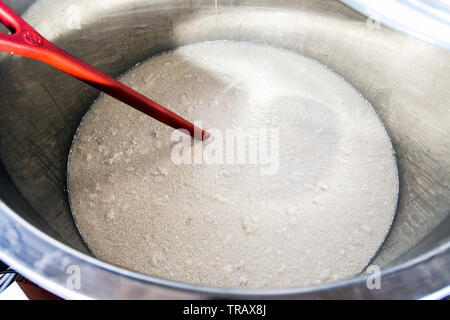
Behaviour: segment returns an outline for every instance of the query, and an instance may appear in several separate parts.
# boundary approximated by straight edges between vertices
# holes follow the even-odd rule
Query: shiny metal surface
[[[384,24],[396,30],[401,31],[418,38],[438,45],[446,49],[450,49],[450,2],[443,0],[380,0],[376,1],[366,0],[341,0],[346,4],[369,17],[373,20]]]
[[[32,3],[24,17],[40,32],[56,44],[112,76],[118,76],[137,63],[159,53],[183,45],[200,41],[221,39],[257,41],[294,50],[322,62],[346,78],[369,100],[385,124],[397,154],[401,187],[397,215],[388,238],[373,262],[383,268],[382,290],[368,290],[364,277],[318,287],[254,292],[190,286],[139,275],[108,265],[90,257],[75,227],[68,207],[65,186],[67,157],[73,135],[83,115],[99,93],[79,82],[38,62],[0,54],[0,157],[2,164],[0,171],[0,257],[19,271],[56,293],[65,297],[118,298],[140,298],[171,297],[181,298],[271,296],[303,298],[357,298],[402,297],[419,298],[446,287],[450,282],[449,244],[450,226],[449,150],[450,130],[450,57],[448,51],[379,25],[337,1],[285,0],[275,2],[268,0],[219,0],[215,8],[215,0],[166,0],[155,2],[143,0],[72,1],[68,0],[23,1],[13,2],[23,8]],[[80,290],[69,290],[65,284],[68,278],[67,267],[72,265],[81,267],[82,285]]]

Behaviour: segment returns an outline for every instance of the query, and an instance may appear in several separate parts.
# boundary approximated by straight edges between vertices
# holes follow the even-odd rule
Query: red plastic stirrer
[[[0,51],[18,55],[41,61],[58,69],[86,83],[111,96],[134,108],[175,129],[184,129],[188,131],[192,137],[205,140],[210,136],[207,132],[195,126],[191,123],[178,115],[107,75],[99,71],[93,67],[69,54],[51,43],[47,40],[4,3],[0,0],[0,21],[10,30],[11,34],[0,33]]]

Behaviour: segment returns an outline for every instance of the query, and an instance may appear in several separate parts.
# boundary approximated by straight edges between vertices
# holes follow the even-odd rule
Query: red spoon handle
[[[206,139],[210,136],[206,131],[194,126],[193,124],[157,103],[105,74],[54,45],[47,40],[4,3],[0,0],[0,21],[10,30],[11,34],[0,33],[0,51],[14,54],[30,58],[41,61],[58,69],[88,84],[136,109],[169,126],[175,129],[184,129],[188,131],[193,138]]]

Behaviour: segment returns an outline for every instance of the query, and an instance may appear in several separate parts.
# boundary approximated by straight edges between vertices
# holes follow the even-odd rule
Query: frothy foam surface
[[[275,175],[261,175],[259,166],[252,164],[177,165],[170,159],[174,144],[170,138],[173,130],[107,96],[101,96],[86,115],[74,141],[69,167],[69,185],[71,205],[79,230],[95,256],[108,262],[157,277],[210,286],[255,288],[272,287],[288,287],[321,283],[350,277],[362,271],[384,240],[392,221],[397,199],[398,183],[395,160],[389,138],[373,109],[353,87],[336,74],[317,62],[286,50],[245,42],[207,42],[184,47],[152,59],[137,67],[122,77],[121,81],[190,120],[201,120],[206,128],[226,129],[273,128],[279,130],[279,168]]]

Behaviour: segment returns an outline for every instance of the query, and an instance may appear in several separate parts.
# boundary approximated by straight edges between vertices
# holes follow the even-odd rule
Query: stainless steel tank
[[[400,191],[398,209],[394,223],[386,241],[372,263],[381,267],[381,289],[369,289],[366,282],[370,274],[364,273],[352,279],[318,286],[270,290],[236,290],[201,287],[158,279],[128,271],[100,261],[90,256],[77,231],[69,209],[66,190],[66,164],[71,141],[83,115],[99,93],[84,84],[41,63],[16,56],[0,54],[0,258],[16,270],[47,289],[65,298],[288,298],[417,298],[446,296],[450,290],[450,221],[449,154],[450,132],[450,62],[448,34],[449,11],[443,1],[435,0],[425,4],[421,1],[370,1],[344,0],[347,4],[367,14],[363,15],[339,1],[287,0],[157,0],[15,0],[8,3],[24,14],[25,19],[51,41],[110,75],[118,76],[139,62],[164,51],[195,42],[220,39],[257,41],[292,50],[320,61],[346,78],[370,101],[383,121],[392,139],[397,156],[400,178]],[[378,22],[383,22],[395,29],[409,32],[411,36],[383,26]],[[402,5],[417,15],[400,10]],[[72,282],[77,273],[80,277],[80,283]]]

